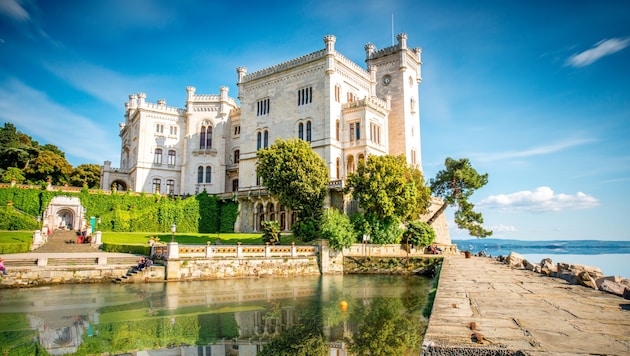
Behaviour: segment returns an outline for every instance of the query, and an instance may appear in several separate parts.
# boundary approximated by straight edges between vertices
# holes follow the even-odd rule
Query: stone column
[[[167,245],[167,259],[178,259],[179,257],[179,252],[178,243],[176,242],[169,242]]]

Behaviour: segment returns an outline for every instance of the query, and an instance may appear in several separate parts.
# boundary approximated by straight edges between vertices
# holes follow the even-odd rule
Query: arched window
[[[339,179],[340,177],[340,160],[341,162],[340,158],[337,158],[336,161],[336,178]]]
[[[311,121],[307,121],[306,128],[306,140],[307,142],[311,142],[312,138],[311,131],[312,133],[312,126]]]
[[[168,153],[168,164],[171,165],[175,165],[176,163],[176,151],[174,150],[169,150]]]
[[[258,132],[257,135],[257,149],[260,150],[262,146],[262,136],[261,132]]]
[[[197,183],[203,183],[203,166],[199,166],[197,172]]]
[[[205,183],[211,183],[211,176],[212,170],[211,166],[206,166]]]
[[[203,126],[201,127],[200,138],[200,149],[208,149],[212,148],[212,140],[213,128],[210,126]]]
[[[238,149],[234,151],[234,163],[236,164],[240,162],[240,149],[239,151]]]
[[[155,178],[152,180],[152,184],[153,190],[154,192],[159,194],[160,193],[161,181],[159,178]]]
[[[358,162],[362,162],[366,160],[365,159],[364,153],[363,155],[362,153],[358,155]]]
[[[351,155],[350,154],[347,158],[347,167],[346,172],[349,173],[353,173],[354,171],[354,157]]]
[[[169,179],[168,181],[167,179],[166,186],[167,190],[167,194],[174,194],[175,192],[175,181],[171,179]]]
[[[200,149],[205,149],[206,141],[206,126],[202,126],[201,128],[200,135]]]
[[[163,152],[161,148],[156,148],[154,151],[154,163],[157,164],[161,164],[162,162],[162,154]]]
[[[269,135],[268,131],[266,129],[264,132],[264,148],[267,148],[268,147]]]
[[[340,120],[336,120],[336,140],[339,141],[340,139]]]
[[[303,123],[299,123],[298,128],[298,138],[303,140],[304,138],[304,125]]]
[[[206,134],[206,149],[211,149],[212,147],[212,143],[213,129],[210,125],[207,129]]]

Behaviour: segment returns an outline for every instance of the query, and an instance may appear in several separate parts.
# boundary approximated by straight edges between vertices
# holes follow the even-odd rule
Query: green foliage
[[[281,235],[281,231],[280,226],[278,221],[262,221],[262,228],[263,234],[262,238],[263,242],[272,244],[273,245],[280,243]]]
[[[309,242],[320,238],[321,231],[320,230],[320,219],[307,216],[306,217],[302,217],[294,223],[292,227],[292,231],[295,236],[301,240],[305,242]]]
[[[32,242],[32,238],[33,234],[31,231],[2,231],[0,234],[0,254],[21,253],[25,253],[30,251],[30,246]]]
[[[10,206],[0,207],[0,230],[34,230],[38,228],[38,223],[34,217],[23,213],[18,211],[14,208]]]
[[[350,247],[356,240],[356,235],[349,218],[344,214],[333,208],[330,208],[324,216],[321,229],[321,238],[330,240],[330,247],[334,250],[340,251],[344,248]]]
[[[26,178],[25,178],[21,169],[13,167],[8,167],[2,174],[0,181],[4,182],[5,183],[11,183],[14,179],[16,183],[20,184],[25,181]]]
[[[435,237],[435,232],[433,228],[427,223],[422,221],[415,221],[407,223],[407,229],[404,234],[404,236],[408,241],[410,243],[416,246],[428,246],[434,241]]]
[[[368,215],[368,220],[370,224],[371,233],[370,234],[370,243],[377,244],[394,244],[400,242],[404,230],[401,226],[401,220],[397,217],[393,217],[386,219],[380,220],[373,216]]]
[[[312,150],[309,143],[299,139],[291,139],[285,140],[279,139],[268,148],[262,149],[257,152],[257,164],[256,171],[271,194],[277,197],[280,203],[298,212],[298,220],[310,219],[313,221],[304,221],[293,231],[296,236],[306,241],[313,239],[317,233],[321,216],[321,210],[327,191],[327,185],[329,181],[329,175],[328,168],[324,160]]]
[[[284,331],[278,336],[264,346],[262,351],[257,354],[260,356],[324,356],[329,354],[329,349],[321,333],[311,326],[303,325],[298,325]]]
[[[115,244],[111,244],[103,241],[102,251],[107,252],[111,252],[126,253],[142,255],[148,256],[151,255],[151,247],[147,245],[143,245],[141,246],[137,245]]]
[[[94,189],[98,189],[100,186],[100,174],[101,166],[96,164],[81,164],[75,168],[70,176],[69,181],[71,186],[81,187],[85,185],[90,188]]]
[[[63,185],[68,183],[69,177],[73,170],[72,166],[67,162],[65,158],[52,151],[46,150],[41,150],[37,156],[31,160],[27,168],[24,169],[27,179],[34,184],[40,184],[46,182],[49,177],[52,181],[52,184],[57,185]]]
[[[396,299],[376,298],[365,308],[361,312],[365,314],[363,323],[348,341],[350,351],[357,355],[373,355],[377,356],[400,355],[406,355],[416,353],[420,350],[421,337],[415,332],[408,332],[411,330],[421,330],[425,327],[421,324],[419,317],[407,317],[400,299]]]
[[[444,206],[434,214],[434,217],[443,211],[446,206],[456,206],[457,210],[455,213],[455,222],[460,229],[468,229],[471,236],[482,237],[486,237],[492,235],[492,231],[485,230],[481,225],[483,222],[482,214],[474,211],[474,205],[468,201],[471,195],[478,189],[484,186],[488,181],[488,174],[479,174],[471,165],[469,160],[465,158],[457,160],[448,157],[445,161],[445,168],[437,173],[436,178],[430,180],[431,190],[435,195],[444,199]],[[432,217],[429,223],[433,221]]]
[[[106,194],[101,193],[91,194],[85,189],[80,193],[70,193],[59,191],[50,191],[38,189],[24,189],[14,187],[0,190],[0,206],[5,205],[10,201],[14,207],[34,217],[39,216],[55,196],[68,196],[80,198],[88,216],[101,217],[101,224],[97,227],[102,231],[130,232],[135,231],[170,232],[171,224],[176,223],[178,232],[200,232],[202,224],[207,233],[219,232],[219,227],[223,233],[233,232],[233,228],[238,214],[238,203],[231,201],[223,201],[214,196],[209,196],[205,193],[198,197],[191,197],[184,199],[177,197],[165,197],[158,195],[136,195],[131,192]],[[201,208],[204,203],[207,208]]]
[[[371,155],[366,163],[360,160],[357,172],[349,174],[346,191],[351,192],[353,197],[359,202],[359,206],[367,213],[374,215],[380,220],[385,220],[396,217],[400,220],[416,219],[419,215],[425,213],[430,203],[430,189],[424,185],[422,172],[416,168],[408,166],[404,155],[394,156],[389,155],[381,156]]]

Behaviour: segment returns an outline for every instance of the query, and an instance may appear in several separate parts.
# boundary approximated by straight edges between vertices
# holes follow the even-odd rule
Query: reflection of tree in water
[[[329,355],[329,349],[324,338],[322,331],[322,311],[320,300],[316,298],[307,298],[290,306],[292,310],[296,313],[296,324],[284,330],[269,342],[265,344],[262,351],[257,354],[257,356],[308,356]],[[272,302],[267,309],[266,316],[272,317],[282,310],[279,303]],[[290,305],[285,303],[284,307]]]
[[[350,351],[359,356],[364,355],[402,355],[419,354],[421,345],[421,337],[426,327],[426,322],[419,312],[408,313],[405,309],[401,300],[397,298],[379,298],[374,299],[365,308],[358,310],[356,314],[361,314],[363,320],[359,325],[358,330],[347,340]]]

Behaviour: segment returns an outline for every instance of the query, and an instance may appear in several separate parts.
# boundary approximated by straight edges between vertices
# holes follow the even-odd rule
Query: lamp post
[[[97,231],[99,230],[101,222],[101,218],[99,217],[98,216],[96,223],[97,221]]]
[[[171,226],[172,238],[171,242],[174,242],[174,235],[176,231],[176,225],[174,222]]]

